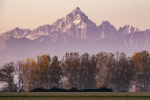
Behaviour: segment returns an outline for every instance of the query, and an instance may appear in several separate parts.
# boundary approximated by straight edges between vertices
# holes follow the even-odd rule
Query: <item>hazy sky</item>
[[[30,29],[34,29],[41,25],[50,24],[50,25],[59,18],[65,17],[70,12],[77,7],[81,7],[79,8],[87,15],[89,19],[96,23],[96,25],[100,25],[103,21],[108,21],[112,24],[118,29],[120,26],[122,27],[127,24],[131,25],[140,29],[141,30],[150,29],[150,0],[0,0],[0,34],[13,29],[17,27],[24,29],[26,28]]]

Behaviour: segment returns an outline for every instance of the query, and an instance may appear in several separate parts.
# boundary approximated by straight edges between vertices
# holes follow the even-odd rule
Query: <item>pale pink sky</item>
[[[65,17],[70,12],[77,7],[81,7],[80,8],[89,18],[91,20],[97,24],[99,26],[102,22],[103,21],[108,21],[112,24],[117,28],[122,27],[127,24],[131,25],[140,29],[141,30],[150,29],[150,0],[0,0],[0,34],[13,29],[17,27],[24,29],[28,28],[29,29],[34,29],[41,25],[50,24],[50,25],[59,18]]]

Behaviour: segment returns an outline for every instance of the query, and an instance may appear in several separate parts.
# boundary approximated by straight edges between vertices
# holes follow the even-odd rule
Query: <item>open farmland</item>
[[[5,93],[1,92],[0,95],[0,100],[149,100],[150,98],[150,94],[145,92],[129,93],[130,92],[125,93],[127,92],[122,93],[118,92],[109,93],[99,92],[85,92],[87,93],[83,92],[82,93],[80,92],[54,92],[56,93],[52,92],[48,92],[50,93],[46,92],[46,93],[42,92],[34,93],[36,92],[32,93],[31,92],[17,93]]]

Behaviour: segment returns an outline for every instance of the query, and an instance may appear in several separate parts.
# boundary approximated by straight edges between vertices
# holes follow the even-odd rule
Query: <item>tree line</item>
[[[116,52],[115,54],[111,53],[101,52],[95,55],[91,55],[91,56],[87,53],[80,55],[76,52],[68,53],[66,53],[62,60],[58,60],[58,59],[57,55],[51,58],[50,55],[46,54],[45,55],[37,56],[37,60],[28,58],[24,61],[11,62],[4,64],[0,70],[0,81],[6,83],[6,85],[3,89],[3,90],[8,91],[12,91],[16,90],[23,91],[28,91],[32,90],[36,88],[41,88],[50,89],[54,87],[65,89],[69,89],[73,87],[79,89],[79,90],[88,89],[96,89],[102,87],[110,88],[114,91],[130,91],[132,88],[132,91],[139,92],[149,92],[150,77],[150,55],[148,51],[143,51],[132,54],[132,57],[127,57],[125,53]],[[16,73],[19,77],[18,78],[18,82],[16,85],[14,82],[14,76]]]

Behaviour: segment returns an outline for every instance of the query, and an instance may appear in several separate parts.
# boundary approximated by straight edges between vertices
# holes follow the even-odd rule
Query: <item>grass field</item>
[[[135,93],[125,92],[114,92],[110,93],[112,92],[107,93],[101,92],[86,92],[88,93],[82,92],[73,92],[69,93],[65,92],[66,93],[62,92],[44,92],[46,93],[42,92],[37,92],[39,93],[32,92],[14,93],[16,92],[12,93],[8,93],[10,92],[6,93],[0,92],[0,100],[150,100],[150,93],[146,92],[139,92]]]

